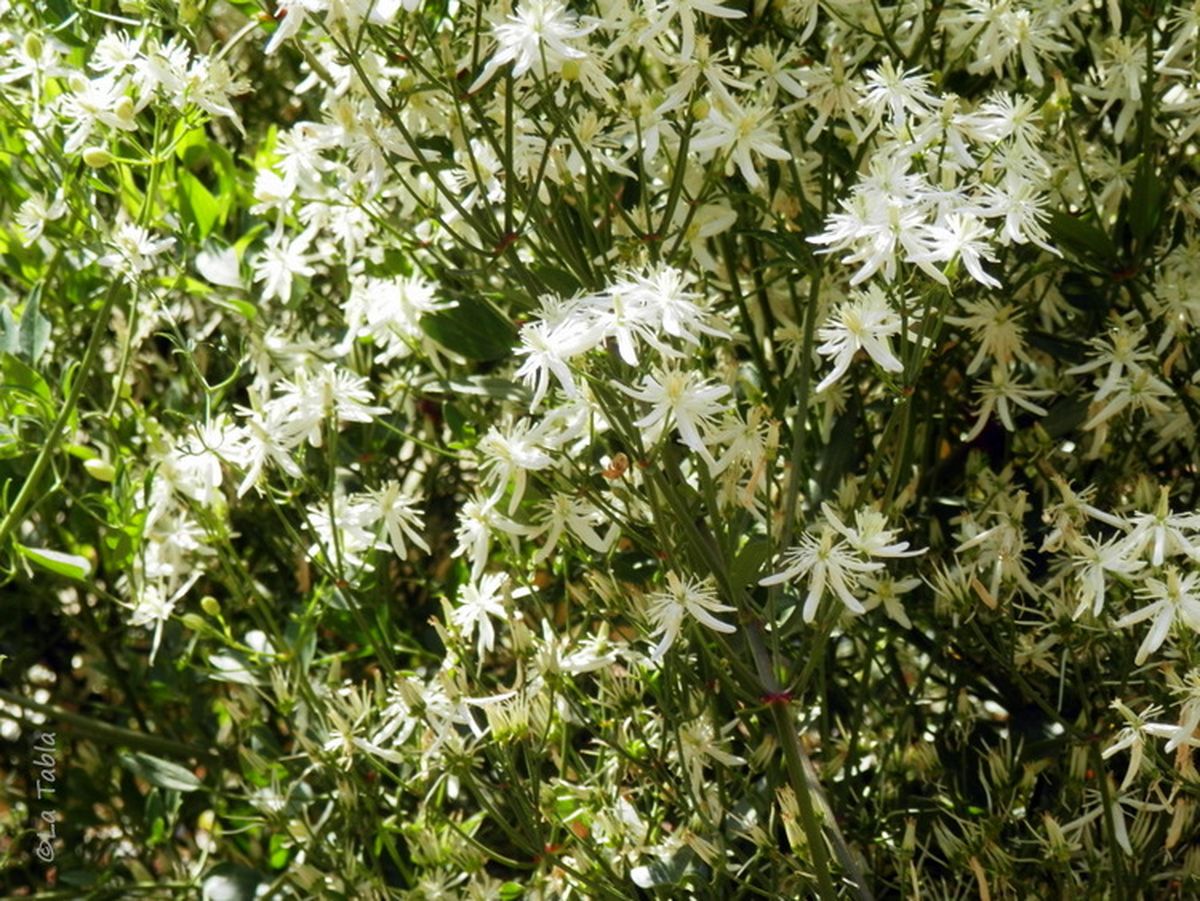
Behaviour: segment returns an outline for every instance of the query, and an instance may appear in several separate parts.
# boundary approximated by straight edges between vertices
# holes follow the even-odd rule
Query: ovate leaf
[[[117,755],[122,765],[136,776],[157,787],[184,792],[196,791],[202,787],[202,782],[189,770],[178,764],[140,752],[123,752]]]
[[[455,307],[425,316],[420,323],[425,333],[449,350],[469,359],[482,361],[498,359],[509,354],[516,339],[516,330],[508,319],[502,316],[488,302],[477,298],[466,297],[459,299]]]
[[[205,876],[202,886],[202,901],[253,901],[257,896],[257,890],[263,878],[253,870],[238,864],[226,862],[216,866]]]
[[[37,566],[50,572],[76,580],[85,581],[91,572],[91,562],[84,557],[44,548],[33,548],[18,544],[19,552]]]
[[[32,365],[36,365],[44,350],[49,338],[51,325],[49,320],[40,313],[41,283],[37,283],[25,304],[18,331],[17,352]]]
[[[196,178],[184,169],[177,172],[177,181],[181,211],[196,224],[200,240],[205,240],[212,231],[220,213],[220,208],[215,196]]]

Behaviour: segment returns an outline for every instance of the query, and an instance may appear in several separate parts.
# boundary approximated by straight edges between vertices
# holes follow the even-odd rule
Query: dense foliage
[[[65,898],[1052,897],[1193,896],[1199,889],[1200,531],[1197,426],[1200,421],[1200,4],[1106,0],[595,0],[289,0],[277,8],[245,0],[0,2],[0,865],[7,894]]]

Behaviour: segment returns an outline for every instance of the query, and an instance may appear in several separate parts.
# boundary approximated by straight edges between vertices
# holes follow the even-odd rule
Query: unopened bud
[[[200,604],[202,610],[210,617],[217,618],[221,617],[221,609],[220,604],[217,599],[207,594],[201,599]]]
[[[83,465],[88,474],[99,481],[106,482],[112,482],[115,477],[115,467],[109,462],[100,458],[94,458],[83,461]]]
[[[207,622],[201,617],[193,613],[186,613],[180,619],[184,627],[191,632],[202,632],[206,629],[210,628]]]
[[[100,147],[90,147],[83,150],[82,155],[82,159],[87,166],[98,169],[107,166],[113,162],[113,155],[107,149]]]
[[[134,107],[133,100],[127,96],[123,96],[116,103],[114,109],[114,113],[121,122],[128,124],[132,124],[134,120]]]
[[[23,41],[23,51],[27,58],[36,60],[40,58],[44,48],[43,42],[39,35],[31,32],[26,34]]]
[[[692,105],[692,114],[696,120],[702,120],[707,118],[710,112],[711,107],[708,101],[704,99],[697,99]]]
[[[568,59],[563,62],[561,70],[561,76],[564,81],[573,82],[578,80],[580,76],[581,70],[580,62],[575,59]]]

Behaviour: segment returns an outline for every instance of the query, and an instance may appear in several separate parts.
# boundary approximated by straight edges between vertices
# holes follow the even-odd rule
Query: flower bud
[[[94,478],[100,481],[111,483],[115,477],[115,468],[110,462],[100,458],[94,458],[83,461],[83,468]]]
[[[27,58],[34,59],[39,59],[44,49],[44,45],[40,36],[35,33],[30,32],[25,35],[23,42],[23,51]]]
[[[691,111],[696,120],[702,120],[707,118],[711,109],[709,102],[704,99],[698,99],[692,105]]]
[[[221,617],[221,610],[220,603],[213,596],[207,595],[201,599],[200,604],[202,610],[210,617],[217,618]]]
[[[561,76],[564,81],[573,82],[578,80],[580,76],[581,68],[579,61],[575,59],[566,59],[563,63],[561,69]]]
[[[123,95],[116,103],[114,109],[114,113],[121,122],[131,125],[133,124],[135,111],[132,98]]]
[[[212,833],[217,829],[217,822],[215,813],[212,809],[207,809],[200,814],[197,820],[197,829]]]
[[[82,159],[87,166],[98,169],[107,166],[113,162],[113,155],[105,148],[93,146],[84,149],[82,153]]]
[[[186,613],[180,618],[182,623],[185,628],[192,632],[202,632],[206,629],[211,629],[206,621],[201,617],[193,613]]]

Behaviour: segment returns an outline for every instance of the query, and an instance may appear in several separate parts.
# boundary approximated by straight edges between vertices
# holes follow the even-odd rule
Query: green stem
[[[30,700],[16,693],[0,690],[0,700],[27,710],[41,714],[57,722],[69,725],[82,735],[100,742],[116,746],[126,746],[136,749],[167,754],[180,758],[194,758],[210,764],[219,762],[216,756],[205,750],[172,740],[100,722],[89,717]],[[0,709],[0,714],[16,721],[23,722],[22,718]]]
[[[770,665],[770,659],[761,631],[761,623],[748,624],[744,630],[764,693],[772,698],[769,704],[775,733],[783,749],[790,783],[796,796],[818,883],[820,897],[830,899],[838,897],[830,873],[828,856],[821,827],[823,821],[839,861],[854,885],[856,895],[863,901],[868,901],[873,897],[858,866],[832,816],[813,767],[800,742],[795,723],[789,712],[791,707],[784,699],[781,687]],[[818,804],[822,812],[818,818]]]
[[[120,281],[114,281],[108,291],[97,315],[89,341],[71,384],[69,392],[21,489],[0,524],[0,548],[3,548],[8,539],[20,524],[26,507],[33,498],[43,475],[48,467],[62,437],[63,432],[75,409],[98,353],[121,285]]]

